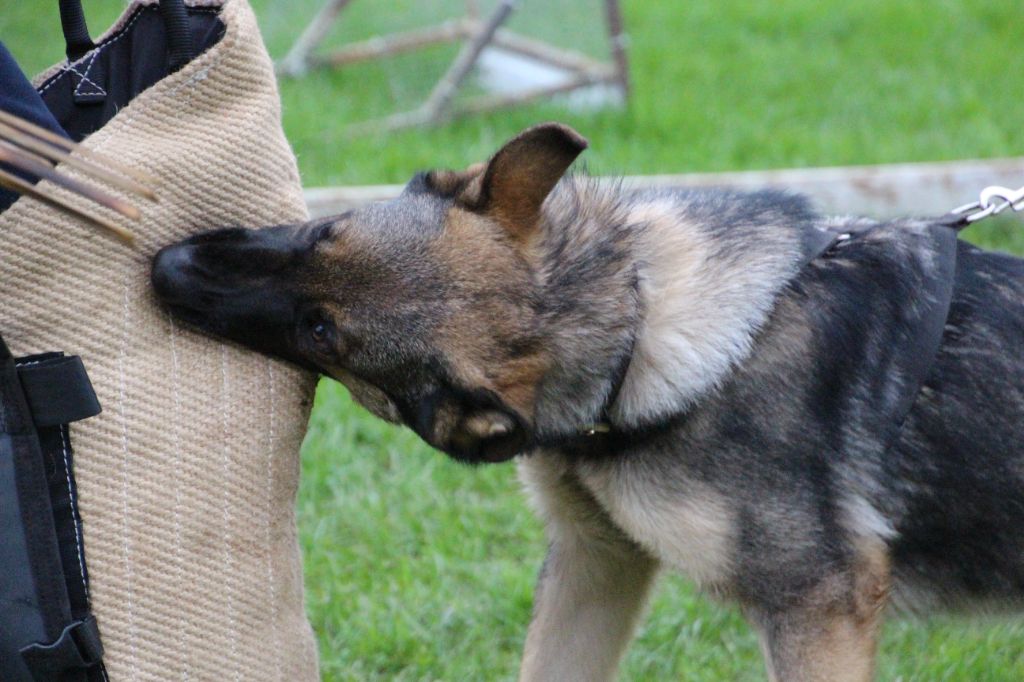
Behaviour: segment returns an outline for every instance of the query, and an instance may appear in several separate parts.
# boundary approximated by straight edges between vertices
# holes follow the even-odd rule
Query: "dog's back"
[[[949,228],[915,220],[865,227],[854,223],[853,237],[836,255],[815,261],[782,293],[772,320],[753,354],[754,367],[763,362],[774,366],[774,377],[788,375],[789,396],[806,391],[804,409],[793,408],[810,432],[825,433],[824,455],[790,459],[789,466],[807,466],[817,474],[791,474],[795,490],[812,477],[826,515],[834,514],[842,535],[884,540],[892,570],[894,605],[911,611],[1020,607],[1024,597],[1024,260],[985,251],[953,238]],[[811,368],[801,377],[801,368],[774,361],[780,338],[793,335],[804,324],[811,329],[800,365]],[[772,402],[778,432],[786,429],[785,408]],[[935,348],[926,327],[942,323]]]
[[[898,439],[885,461],[883,484],[888,491],[896,534],[892,546],[897,602],[913,608],[921,601],[954,607],[1024,601],[1024,260],[984,251],[962,242],[958,245],[956,277],[953,298],[939,353]]]

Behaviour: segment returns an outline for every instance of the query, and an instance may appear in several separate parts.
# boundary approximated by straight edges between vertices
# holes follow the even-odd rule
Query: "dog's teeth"
[[[490,437],[508,434],[511,430],[509,425],[504,423],[493,422],[488,429],[487,434]]]

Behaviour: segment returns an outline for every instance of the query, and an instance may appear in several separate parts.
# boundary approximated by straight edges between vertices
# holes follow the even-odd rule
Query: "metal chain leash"
[[[1008,208],[1017,212],[1024,211],[1024,187],[1014,190],[999,186],[990,186],[982,190],[978,200],[953,209],[949,214],[959,216],[965,223],[969,224],[1000,213]]]

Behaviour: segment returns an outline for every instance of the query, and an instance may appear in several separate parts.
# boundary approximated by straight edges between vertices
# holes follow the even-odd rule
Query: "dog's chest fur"
[[[677,477],[669,479],[657,475],[651,469],[632,466],[628,460],[597,463],[582,463],[576,468],[581,481],[618,527],[665,564],[683,572],[702,587],[721,586],[728,576],[735,539],[736,524],[735,509],[725,498],[697,480]]]
[[[726,587],[734,554],[737,524],[734,508],[720,495],[705,484],[677,473],[665,477],[648,467],[636,465],[628,460],[611,460],[596,462],[574,462],[558,451],[545,450],[533,454],[519,462],[519,476],[552,533],[571,533],[583,528],[613,527],[665,565],[685,574],[701,586],[713,590]],[[584,544],[598,540],[589,537],[578,539]]]

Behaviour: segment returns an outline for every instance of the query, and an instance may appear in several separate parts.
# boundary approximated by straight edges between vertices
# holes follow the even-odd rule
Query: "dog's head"
[[[226,229],[201,234],[159,251],[153,262],[152,281],[159,298],[181,318],[206,331],[336,378],[348,386],[355,398],[380,417],[406,423],[431,445],[465,461],[501,461],[512,457],[530,442],[536,389],[550,362],[539,327],[535,270],[531,263],[531,241],[536,232],[542,203],[587,142],[562,124],[543,124],[527,130],[503,146],[489,161],[462,172],[436,171],[416,176],[397,199],[308,224],[260,229]]]

